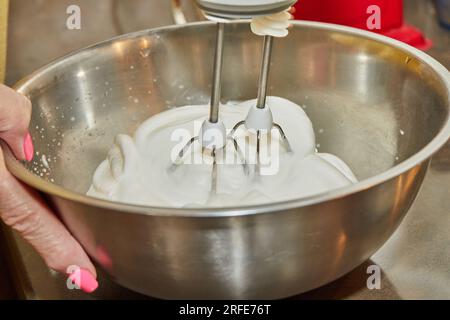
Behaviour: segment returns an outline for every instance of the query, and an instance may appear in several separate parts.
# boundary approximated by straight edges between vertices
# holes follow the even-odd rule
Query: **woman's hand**
[[[14,229],[35,248],[50,268],[63,273],[67,273],[68,268],[72,266],[79,267],[78,271],[68,276],[82,289],[87,292],[93,292],[97,287],[96,270],[89,258],[80,245],[72,236],[40,197],[38,193],[15,179],[5,166],[3,152],[0,147],[0,217],[3,222]],[[8,87],[0,84],[0,139],[5,141],[17,159],[31,161],[34,154],[32,140],[28,130],[31,113],[31,104],[29,100]]]

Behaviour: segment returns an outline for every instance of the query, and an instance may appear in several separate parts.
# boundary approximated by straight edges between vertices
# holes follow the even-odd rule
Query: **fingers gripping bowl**
[[[327,283],[345,274],[371,256],[394,232],[417,195],[431,157],[450,137],[449,108],[449,72],[427,55],[401,43],[373,34],[340,26],[296,21],[289,39],[275,43],[270,92],[302,105],[314,124],[321,151],[333,153],[350,165],[360,182],[352,186],[308,198],[259,206],[206,209],[175,209],[126,205],[85,197],[93,173],[119,133],[131,134],[145,119],[170,107],[208,103],[215,31],[213,23],[202,23],[169,27],[126,35],[80,51],[48,65],[17,84],[16,89],[30,96],[34,106],[31,128],[37,152],[33,164],[25,165],[8,156],[8,167],[21,180],[44,193],[59,211],[64,222],[92,257],[120,284],[151,296],[165,298],[281,298],[307,291]],[[255,97],[261,44],[260,39],[252,35],[247,23],[234,23],[227,26],[224,68],[224,100],[247,100]]]

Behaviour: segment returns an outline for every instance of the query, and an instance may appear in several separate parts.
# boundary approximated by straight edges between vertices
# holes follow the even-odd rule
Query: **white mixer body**
[[[229,19],[246,19],[258,16],[273,14],[287,9],[297,2],[295,0],[196,0],[197,4],[204,12],[207,17]]]

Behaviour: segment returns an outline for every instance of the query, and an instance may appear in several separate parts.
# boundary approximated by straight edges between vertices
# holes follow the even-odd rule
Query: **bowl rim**
[[[26,184],[40,191],[53,196],[82,204],[125,213],[131,213],[155,216],[184,217],[207,217],[211,218],[256,215],[276,211],[281,211],[310,206],[329,201],[340,199],[363,191],[384,183],[401,175],[426,161],[444,145],[450,139],[450,72],[439,62],[427,54],[411,46],[391,38],[371,32],[350,27],[326,23],[306,21],[293,21],[293,25],[299,27],[306,27],[321,30],[326,30],[360,37],[393,47],[410,55],[429,66],[436,74],[446,87],[449,110],[446,121],[438,133],[426,146],[409,158],[387,170],[381,173],[352,185],[316,195],[295,199],[259,205],[252,205],[228,207],[198,207],[180,208],[149,206],[122,203],[99,199],[71,191],[63,187],[49,182],[28,171],[21,162],[16,159],[8,149],[5,153],[7,167],[14,176]],[[215,24],[208,21],[190,23],[183,25],[175,25],[143,30],[118,36],[75,51],[53,61],[19,81],[13,88],[22,94],[26,88],[35,79],[55,68],[69,59],[88,50],[97,49],[117,41],[136,38],[145,35],[149,36],[178,29]],[[233,24],[248,24],[248,20],[233,22]]]

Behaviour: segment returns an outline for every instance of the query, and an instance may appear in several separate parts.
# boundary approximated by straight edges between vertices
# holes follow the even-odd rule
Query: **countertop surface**
[[[417,199],[399,228],[386,244],[367,262],[342,278],[326,286],[293,298],[296,299],[450,299],[450,142],[434,157],[425,181]],[[170,13],[166,1],[137,0],[127,1],[124,8],[113,8],[118,5],[115,1],[77,1],[88,15],[101,12],[102,23],[98,24],[99,18],[91,19],[85,17],[85,28],[83,32],[68,34],[64,27],[65,17],[65,9],[71,1],[40,1],[16,0],[12,3],[9,56],[7,81],[11,84],[31,71],[53,59],[70,51],[121,33],[172,23]],[[103,274],[99,275],[100,288],[94,295],[86,295],[78,291],[67,289],[63,278],[47,269],[32,248],[14,235],[10,244],[20,293],[23,297],[31,299],[149,299],[115,284]],[[434,47],[428,53],[450,69],[450,32],[438,26],[435,10],[429,0],[405,0],[405,17],[408,23],[420,28],[434,43]],[[371,264],[381,267],[381,289],[369,290],[366,285],[369,275],[366,270]],[[142,8],[147,8],[149,12],[158,12],[154,20],[151,15],[140,14]],[[53,32],[54,28],[60,32]]]

